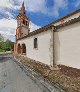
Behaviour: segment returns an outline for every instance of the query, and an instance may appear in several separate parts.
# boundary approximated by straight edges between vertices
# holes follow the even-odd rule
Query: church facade
[[[29,23],[30,21],[29,17],[26,16],[26,12],[25,7],[23,2],[20,13],[17,17],[17,21],[16,38],[16,43],[14,45],[14,53],[17,54],[24,55],[29,58],[52,66],[56,64],[60,64],[80,69],[80,10],[78,10],[74,12],[73,13],[66,16],[65,17],[58,20],[54,22],[36,30],[32,32],[30,32],[30,27]]]

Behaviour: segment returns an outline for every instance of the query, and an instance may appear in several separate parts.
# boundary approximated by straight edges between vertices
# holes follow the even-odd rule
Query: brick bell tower
[[[17,17],[17,23],[16,36],[16,40],[20,39],[29,34],[30,30],[29,25],[30,20],[29,17],[26,16],[26,12],[25,8],[24,3],[23,1],[22,6],[20,12],[20,13]]]

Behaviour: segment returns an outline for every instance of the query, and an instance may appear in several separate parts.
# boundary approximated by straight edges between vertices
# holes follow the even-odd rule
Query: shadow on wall
[[[54,32],[54,60],[56,64],[57,64],[57,63],[60,59],[60,42],[58,32]]]

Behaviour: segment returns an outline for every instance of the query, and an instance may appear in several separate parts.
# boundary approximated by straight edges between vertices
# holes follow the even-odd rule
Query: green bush
[[[5,52],[5,50],[1,49],[0,48],[0,52]]]

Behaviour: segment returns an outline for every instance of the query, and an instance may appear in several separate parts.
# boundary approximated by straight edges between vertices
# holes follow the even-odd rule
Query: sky
[[[56,20],[57,20],[79,9],[80,9],[80,0],[0,0],[0,34],[2,34],[5,38],[6,39],[10,39],[11,41],[15,41],[15,37],[17,25],[17,21],[16,18],[19,13],[20,13],[20,9],[23,1],[24,1],[26,9],[26,14],[30,19],[30,31],[33,31],[53,22]]]

